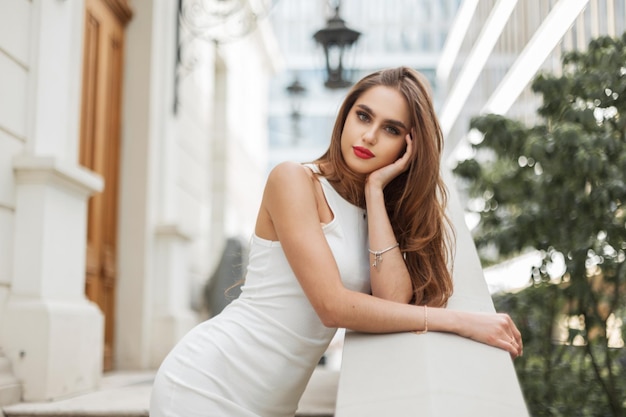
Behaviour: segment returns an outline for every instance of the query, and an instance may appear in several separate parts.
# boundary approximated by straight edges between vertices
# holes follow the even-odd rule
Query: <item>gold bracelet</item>
[[[387,248],[380,251],[374,251],[370,249],[368,249],[369,253],[373,255],[374,255],[374,261],[372,265],[371,266],[378,268],[378,264],[382,263],[382,254],[391,250],[399,246],[399,243],[396,242],[395,244]]]
[[[424,305],[424,329],[420,331],[415,331],[414,333],[419,335],[420,334],[424,334],[428,332],[428,312],[427,307],[428,306]]]

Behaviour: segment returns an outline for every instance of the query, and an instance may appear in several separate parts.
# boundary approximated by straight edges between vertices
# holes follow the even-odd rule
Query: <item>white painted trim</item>
[[[103,191],[104,183],[102,177],[97,174],[82,167],[50,156],[41,157],[29,155],[19,155],[13,159],[13,165],[16,176],[16,184],[38,183],[57,184],[62,184],[67,188],[88,196],[88,195]]]
[[[615,21],[616,16],[615,15],[615,6],[614,1],[608,0],[606,4],[607,9],[605,18],[607,19],[607,34],[612,37],[617,36],[616,32]]]
[[[591,25],[591,38],[596,38],[600,35],[599,20],[598,16],[599,16],[598,10],[599,8],[598,4],[598,0],[590,0],[590,9],[591,17],[590,21]]]
[[[444,137],[447,137],[451,130],[474,86],[502,32],[509,20],[511,14],[517,4],[518,0],[498,0],[497,4],[493,8],[460,74],[446,99],[441,111],[440,122],[441,127]]]
[[[180,224],[176,223],[164,223],[162,224],[158,224],[155,228],[155,235],[161,237],[166,237],[177,239],[184,242],[189,242],[193,240],[194,235],[192,231],[183,229]]]
[[[549,14],[534,34],[487,102],[480,113],[505,114],[515,102],[531,80],[537,73],[542,65],[570,28],[575,23],[576,19],[584,10],[590,0],[560,0],[552,9]]]
[[[447,37],[440,57],[436,72],[438,82],[447,82],[447,81],[464,39],[467,35],[467,31],[474,16],[475,11],[478,4],[478,0],[464,0],[458,10]]]

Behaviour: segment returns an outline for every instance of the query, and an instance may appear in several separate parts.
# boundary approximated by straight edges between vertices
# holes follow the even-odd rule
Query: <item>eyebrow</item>
[[[407,130],[407,128],[404,123],[398,120],[391,119],[387,119],[383,122],[397,126],[405,130]],[[356,106],[368,112],[374,116],[376,115],[374,111],[368,106],[364,104],[359,104],[356,105]]]

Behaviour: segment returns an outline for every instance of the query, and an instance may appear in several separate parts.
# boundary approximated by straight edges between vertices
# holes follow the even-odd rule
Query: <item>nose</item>
[[[372,145],[375,145],[377,141],[376,131],[377,130],[373,127],[366,130],[365,131],[362,136],[363,141],[368,143]]]

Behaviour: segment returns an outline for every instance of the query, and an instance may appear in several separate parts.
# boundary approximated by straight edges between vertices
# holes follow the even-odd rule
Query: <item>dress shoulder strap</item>
[[[320,172],[319,166],[316,164],[310,163],[306,163],[302,165],[308,168],[316,174],[319,174]]]

